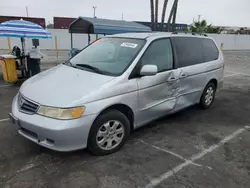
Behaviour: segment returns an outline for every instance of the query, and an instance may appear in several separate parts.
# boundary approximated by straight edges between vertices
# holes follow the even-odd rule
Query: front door
[[[173,56],[172,48],[170,39],[158,39],[151,43],[141,59],[141,67],[146,64],[156,65],[158,68],[158,73],[153,76],[146,76],[137,78],[138,90],[138,101],[137,124],[139,126],[147,122],[157,118],[166,114],[170,112],[174,109],[176,103],[176,99],[179,79],[179,70],[174,69]]]

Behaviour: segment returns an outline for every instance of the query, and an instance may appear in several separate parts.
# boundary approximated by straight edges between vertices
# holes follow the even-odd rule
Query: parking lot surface
[[[133,132],[127,143],[120,151],[111,155],[100,157],[93,156],[86,150],[67,153],[55,152],[41,147],[19,136],[15,128],[8,120],[8,114],[11,109],[11,101],[19,89],[19,85],[11,86],[0,81],[0,188],[32,188],[36,187],[61,188],[91,188],[164,188],[168,187],[185,188],[196,188],[201,187],[210,188],[248,188],[250,184],[250,91],[250,51],[225,51],[225,58],[226,65],[224,78],[225,80],[223,89],[218,92],[214,104],[210,109],[202,110],[195,106],[153,122]]]

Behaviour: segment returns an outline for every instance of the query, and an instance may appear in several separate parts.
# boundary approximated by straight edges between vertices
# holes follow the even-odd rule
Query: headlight
[[[75,119],[81,117],[85,109],[85,107],[81,107],[67,108],[58,108],[52,107],[40,106],[37,113],[44,116],[52,118],[66,120],[71,119]]]

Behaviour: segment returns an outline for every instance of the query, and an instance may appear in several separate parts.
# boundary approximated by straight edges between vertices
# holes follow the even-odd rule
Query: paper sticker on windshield
[[[136,48],[138,45],[139,44],[131,43],[122,43],[121,46],[123,47]]]

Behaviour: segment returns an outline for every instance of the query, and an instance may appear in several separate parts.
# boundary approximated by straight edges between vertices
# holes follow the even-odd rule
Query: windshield
[[[113,38],[104,38],[96,41],[89,46],[84,49],[78,54],[70,60],[71,65],[75,67],[84,67],[85,69],[92,68],[91,70],[99,70],[97,71],[94,72],[100,73],[117,76],[122,74],[128,67],[132,62],[146,41],[139,39]]]

